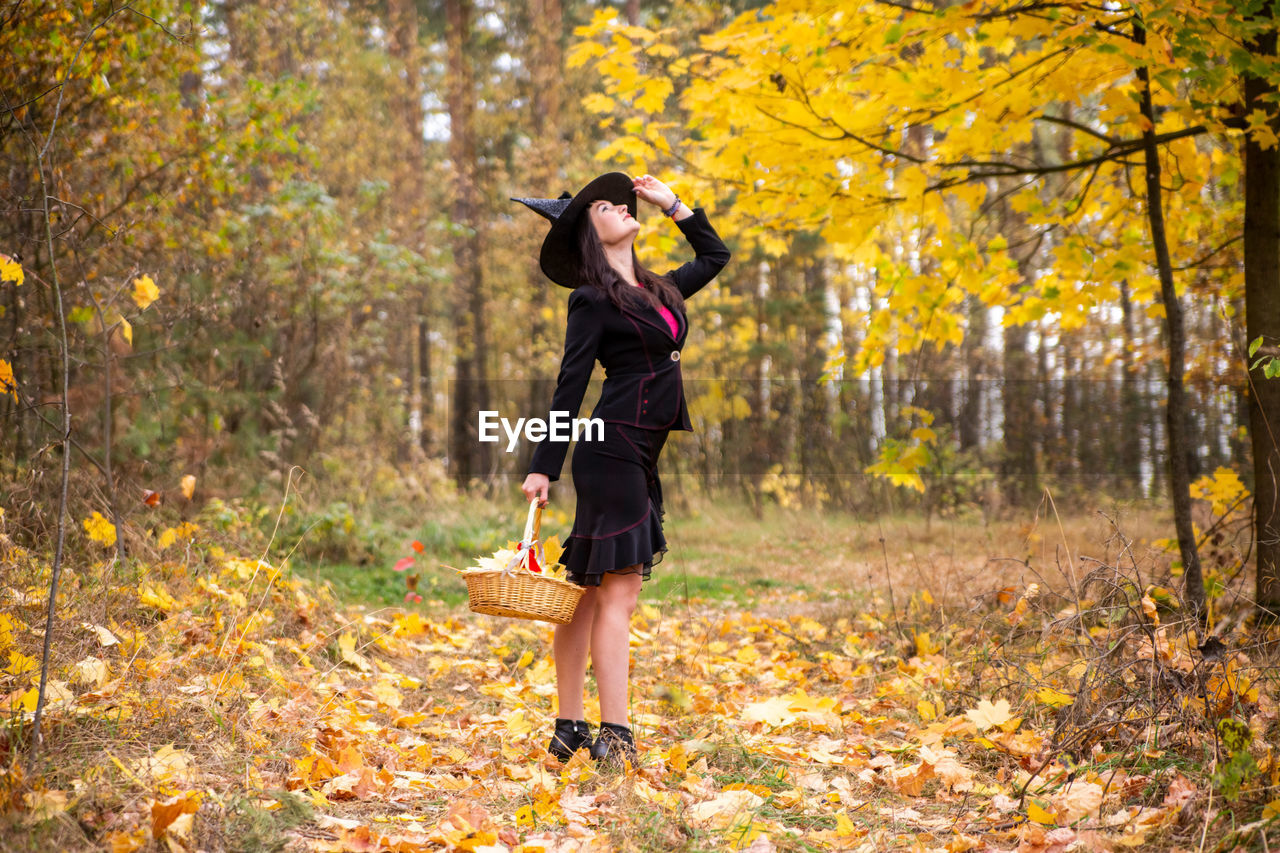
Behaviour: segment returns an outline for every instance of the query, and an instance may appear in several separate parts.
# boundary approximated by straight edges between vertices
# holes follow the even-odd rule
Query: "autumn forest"
[[[969,0],[262,0],[0,3],[0,850],[345,851],[1271,850],[1280,845],[1280,5],[1272,0]],[[673,432],[660,460],[670,550],[644,587],[631,626],[631,712],[639,754],[622,767],[546,753],[557,706],[551,624],[471,613],[465,568],[503,564],[519,550],[532,441],[480,441],[480,414],[543,415],[565,347],[567,296],[538,267],[547,223],[512,197],[557,198],[607,171],[655,175],[714,225],[733,258],[688,304],[689,335],[679,356],[693,432]],[[641,204],[636,254],[658,274],[689,260],[690,246],[657,208]],[[542,520],[550,573],[575,518],[568,464]],[[598,368],[580,414],[589,415],[604,375]]]

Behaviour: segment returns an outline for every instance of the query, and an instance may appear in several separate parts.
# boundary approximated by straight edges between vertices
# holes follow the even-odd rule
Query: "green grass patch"
[[[363,566],[347,564],[312,565],[295,571],[317,582],[330,582],[338,601],[349,604],[362,604],[369,607],[403,606],[406,589],[406,575],[416,572],[419,576],[418,591],[427,602],[434,601],[443,606],[453,607],[466,604],[467,596],[465,582],[451,570],[442,568],[416,567],[405,573],[394,572],[389,566]]]
[[[754,603],[762,596],[775,590],[796,591],[796,586],[772,578],[743,576],[738,578],[709,576],[691,572],[685,569],[675,569],[664,571],[664,566],[660,565],[654,569],[651,582],[643,589],[642,600],[651,603],[671,603],[697,599],[723,600],[746,606]]]
[[[375,557],[358,560],[295,559],[295,572],[313,580],[331,582],[340,601],[374,607],[403,605],[407,575],[418,574],[417,590],[426,601],[450,608],[466,604],[466,584],[450,567],[464,569],[478,556],[491,554],[519,536],[524,520],[488,504],[475,503],[456,506],[417,526],[394,530],[381,529],[377,542],[369,546]],[[807,585],[773,573],[774,549],[760,546],[781,539],[791,519],[769,514],[758,520],[744,507],[716,506],[710,511],[693,510],[678,518],[671,512],[665,527],[671,552],[653,570],[652,580],[644,586],[642,601],[656,603],[703,599],[732,602],[746,607],[773,595],[809,590]],[[565,512],[544,523],[543,536],[567,537],[573,518]],[[397,559],[413,555],[416,565],[400,574],[391,569]],[[410,546],[415,539],[424,549],[418,554]]]

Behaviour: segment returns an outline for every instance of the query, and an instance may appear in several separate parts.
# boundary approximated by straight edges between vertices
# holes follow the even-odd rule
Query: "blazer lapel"
[[[687,328],[687,320],[681,315],[673,313],[677,320],[678,327],[677,335],[673,336],[670,328],[665,320],[655,308],[646,305],[642,310],[636,310],[626,306],[622,310],[630,316],[656,329],[669,339],[677,343]]]

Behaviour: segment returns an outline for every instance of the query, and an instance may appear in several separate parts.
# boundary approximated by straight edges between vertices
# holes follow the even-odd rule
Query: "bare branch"
[[[1079,130],[1095,137],[1114,147],[1122,145],[1124,140],[1109,136],[1087,125],[1057,116],[1043,115],[1032,119],[1061,125]]]
[[[1173,267],[1174,271],[1183,271],[1200,267],[1204,265],[1208,260],[1231,245],[1243,239],[1243,234],[1239,234],[1222,243],[1199,258],[1185,265]]]
[[[132,9],[126,5],[110,12],[105,18],[95,25],[80,43],[62,79],[58,84],[59,94],[50,128],[44,144],[38,154],[38,159],[43,162],[54,137],[60,116],[67,83],[70,79],[74,68],[84,48],[100,29],[121,12]]]

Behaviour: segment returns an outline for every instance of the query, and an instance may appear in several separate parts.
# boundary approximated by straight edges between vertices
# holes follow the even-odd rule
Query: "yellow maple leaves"
[[[834,712],[837,702],[829,697],[811,697],[802,689],[783,696],[777,696],[747,705],[742,712],[742,719],[748,722],[761,722],[772,728],[780,728],[795,724],[802,723],[812,728],[830,731],[842,728],[838,713]]]
[[[166,549],[179,540],[190,541],[200,529],[198,525],[192,522],[184,522],[176,527],[165,528],[157,538],[157,544],[160,549]]]
[[[1280,141],[1272,128],[1273,117],[1261,109],[1255,109],[1245,117],[1248,124],[1248,131],[1262,149],[1266,150],[1277,145]]]
[[[1044,322],[1066,330],[1080,329],[1120,297],[1113,282],[1126,281],[1139,310],[1158,311],[1140,195],[1133,192],[1127,164],[1106,160],[1110,135],[1129,141],[1144,128],[1134,93],[1136,66],[1151,70],[1161,133],[1216,123],[1186,98],[1189,77],[1162,27],[1152,26],[1146,45],[1127,37],[1108,9],[1075,7],[1051,19],[1032,14],[974,15],[971,4],[926,11],[864,2],[775,0],[702,36],[696,48],[673,60],[652,60],[673,38],[669,30],[624,25],[612,11],[601,10],[577,32],[568,63],[598,72],[607,94],[588,94],[588,106],[622,134],[598,153],[628,170],[647,162],[669,162],[664,133],[650,133],[650,125],[673,116],[686,119],[688,136],[678,155],[690,174],[716,176],[706,194],[732,193],[733,207],[715,213],[746,249],[782,257],[794,231],[817,231],[834,257],[859,260],[846,272],[861,286],[871,280],[866,334],[849,358],[859,373],[880,365],[884,351],[957,344],[969,330],[966,294],[1001,309],[1005,326]],[[1174,246],[1194,247],[1219,243],[1233,221],[1192,176],[1238,172],[1238,154],[1228,146],[1226,155],[1188,137],[1162,146],[1185,177],[1165,197]],[[1062,189],[1033,175],[1015,176],[1022,186],[997,186],[982,164],[1007,161],[1014,171],[1052,136],[1055,162],[1097,162],[1078,197],[1060,197]],[[1029,280],[1006,249],[1051,232],[1061,235]],[[887,459],[874,473],[909,488],[922,490],[917,459]],[[1264,111],[1247,116],[1248,133],[1266,147],[1276,142]],[[994,222],[987,202],[998,195],[1017,216]],[[1225,33],[1198,29],[1192,40],[1229,48]],[[1227,289],[1240,283],[1235,265],[1222,278]],[[1114,243],[1138,249],[1099,253],[1097,246]]]
[[[906,406],[901,413],[906,418],[919,418],[925,425],[913,428],[910,433],[910,441],[888,438],[883,441],[878,453],[878,461],[863,469],[868,473],[887,479],[894,485],[907,487],[919,492],[924,492],[925,488],[922,472],[934,459],[932,448],[937,446],[938,435],[930,426],[934,417],[930,411],[914,406]]]
[[[12,283],[16,286],[21,286],[24,282],[25,278],[25,274],[21,265],[11,257],[0,252],[0,282],[8,282]]]
[[[1035,691],[1034,696],[1041,703],[1054,708],[1063,707],[1072,704],[1075,698],[1070,694],[1061,691],[1051,687],[1044,687]]]
[[[20,264],[7,255],[0,253],[0,282],[10,282],[20,287],[25,279],[25,274]],[[17,387],[11,364],[6,359],[0,359],[0,394],[9,393],[15,401],[18,400],[16,391]]]
[[[139,590],[138,599],[140,604],[166,612],[172,612],[180,609],[181,605],[163,586],[155,584],[143,584]]]
[[[143,310],[149,307],[159,296],[159,290],[152,278],[147,274],[134,279],[131,296],[136,305]]]
[[[338,649],[341,660],[364,672],[369,672],[372,668],[367,658],[358,652],[356,646],[356,636],[349,632],[345,632],[338,638]]]
[[[116,526],[98,511],[94,511],[90,517],[83,520],[82,525],[91,540],[107,547],[115,545],[117,538]]]
[[[9,393],[16,402],[17,399],[17,387],[11,364],[4,359],[0,359],[0,394]]]
[[[1194,497],[1210,501],[1212,511],[1216,517],[1226,515],[1230,509],[1239,506],[1250,493],[1235,470],[1220,466],[1210,475],[1203,475],[1190,486],[1190,494]]]
[[[83,613],[71,624],[93,655],[63,661],[50,695],[62,719],[131,720],[142,727],[186,709],[203,716],[213,693],[246,722],[236,733],[252,753],[241,778],[217,777],[220,762],[202,762],[205,748],[224,749],[217,731],[186,746],[139,749],[102,762],[137,808],[122,813],[112,844],[138,850],[155,839],[175,850],[238,797],[279,785],[316,808],[324,835],[301,840],[311,851],[353,849],[516,851],[585,847],[640,811],[646,820],[694,832],[705,849],[763,849],[781,837],[817,849],[886,849],[902,845],[876,828],[893,822],[905,833],[934,833],[939,849],[978,849],[999,814],[1021,823],[1018,833],[1068,838],[1087,820],[1119,847],[1139,842],[1173,815],[1177,800],[1134,807],[1131,795],[1153,780],[1112,776],[1057,761],[1048,742],[1047,709],[1071,699],[1046,675],[1024,697],[964,699],[969,681],[956,651],[969,642],[926,622],[899,638],[872,612],[838,618],[785,611],[768,616],[727,606],[649,601],[636,611],[632,649],[637,687],[633,713],[641,754],[637,770],[610,775],[582,756],[563,766],[547,759],[544,743],[555,715],[551,629],[534,624],[472,618],[455,612],[344,611],[319,590],[255,559],[213,558],[195,578],[168,561],[151,566],[138,600],[174,618],[114,609],[110,618]],[[31,639],[18,610],[0,614],[0,651],[10,663],[0,709],[20,715],[34,709],[33,659],[11,646]],[[1224,662],[1205,686],[1214,712],[1262,699],[1263,682],[1239,662]],[[653,849],[672,849],[691,840],[677,834]],[[915,615],[938,603],[922,592]],[[1050,593],[1028,588],[1022,599],[1044,600]],[[956,811],[931,826],[941,803]],[[441,806],[425,813],[414,806],[428,798]],[[263,604],[251,618],[239,609],[247,602]],[[60,808],[57,791],[49,793],[47,808]],[[996,605],[1011,606],[1014,589]]]
[[[23,654],[15,649],[9,650],[9,660],[8,665],[5,669],[5,672],[11,675],[18,675],[28,672],[34,672],[38,667],[38,661],[33,657]]]
[[[1009,726],[1016,727],[1020,719],[1014,717],[1010,703],[1004,699],[1000,699],[993,703],[989,700],[983,699],[978,703],[977,707],[966,712],[965,716],[981,731],[998,727],[1004,729]]]

